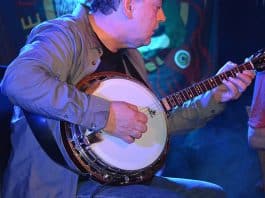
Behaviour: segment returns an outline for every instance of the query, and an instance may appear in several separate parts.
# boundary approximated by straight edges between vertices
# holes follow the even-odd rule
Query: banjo
[[[260,50],[251,56],[248,61],[230,70],[197,83],[180,91],[167,96],[160,100],[142,83],[124,74],[113,72],[103,72],[85,76],[76,86],[80,91],[100,97],[110,101],[124,101],[136,105],[140,111],[145,113],[148,117],[147,130],[140,139],[135,139],[134,143],[129,144],[120,139],[109,134],[102,130],[93,132],[83,127],[64,121],[60,121],[61,133],[63,143],[71,159],[83,175],[88,176],[104,184],[123,185],[141,183],[150,180],[161,167],[164,163],[168,148],[167,117],[168,113],[185,102],[214,88],[222,84],[222,81],[231,77],[235,77],[237,73],[247,70],[255,70],[260,71],[264,70],[265,62],[264,50]]]

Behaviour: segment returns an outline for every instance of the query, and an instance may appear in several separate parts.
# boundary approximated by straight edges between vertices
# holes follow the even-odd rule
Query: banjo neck
[[[161,101],[164,107],[167,111],[171,111],[173,109],[178,106],[180,106],[185,102],[214,88],[220,85],[221,85],[223,80],[226,80],[230,77],[235,77],[237,73],[242,72],[245,70],[253,70],[254,66],[252,62],[246,62],[246,63],[239,65],[239,66],[215,76],[209,78],[197,83],[182,90],[169,95],[161,99]]]

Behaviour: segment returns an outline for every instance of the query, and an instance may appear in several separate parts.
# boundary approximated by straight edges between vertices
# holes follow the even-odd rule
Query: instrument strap
[[[124,67],[126,67],[130,75],[141,82],[146,86],[149,88],[150,87],[141,76],[139,73],[129,60],[127,56],[128,55],[123,55],[124,65]]]

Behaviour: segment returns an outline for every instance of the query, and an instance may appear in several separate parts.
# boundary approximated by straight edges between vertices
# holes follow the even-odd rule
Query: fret
[[[191,87],[189,87],[188,86],[187,91],[189,95],[189,98],[191,98],[195,96],[195,95],[192,91]]]
[[[235,73],[235,71],[234,73],[232,69],[230,72],[229,70],[230,77],[235,77],[236,76]]]
[[[212,77],[211,79],[210,77],[209,81],[210,89],[211,89],[215,87],[215,83]]]
[[[176,104],[173,97],[172,96],[171,94],[170,99],[171,103],[170,103],[172,108],[176,106]]]
[[[212,78],[212,79],[214,83],[214,85],[213,83],[214,87],[218,86],[218,84],[215,77]]]
[[[241,73],[242,72],[239,67],[235,67],[236,74],[237,73]]]
[[[180,92],[180,93],[184,99],[185,101],[189,99],[185,94],[185,89]]]
[[[188,99],[192,98],[191,97],[190,94],[191,96],[190,91],[188,87],[185,89],[185,93],[187,94]]]
[[[213,87],[211,83],[211,79],[209,79],[205,81],[205,86],[206,84],[207,90],[209,90],[213,88]]]
[[[248,69],[254,70],[255,69],[258,71],[263,71],[264,69],[264,65],[262,68],[258,68],[258,66],[256,69],[253,63],[252,62],[248,62],[248,67],[249,65]],[[263,63],[265,60],[265,59],[263,59]],[[256,66],[257,66],[257,65],[256,64]]]
[[[222,84],[222,79],[220,75],[219,75],[215,77],[215,80],[217,84],[217,86],[221,84]]]
[[[247,69],[245,70],[249,69],[250,70],[256,69],[255,68],[252,62],[247,62],[244,66],[246,67],[243,67]]]
[[[177,104],[175,98],[174,100],[174,95],[171,95],[171,97],[173,102],[174,108]]]
[[[210,82],[211,79],[207,79],[205,82],[205,84],[207,88],[207,90],[211,89],[212,88],[211,84],[211,80]]]
[[[241,73],[248,68],[248,65],[246,64],[241,67],[239,67],[240,73]]]
[[[227,71],[229,72],[226,72],[227,76],[227,81],[231,76],[232,75],[231,71]]]
[[[226,75],[225,76],[225,80],[228,80],[229,77],[227,72],[226,72],[222,74]]]
[[[201,95],[203,93],[205,88],[203,89],[204,86],[203,83],[198,83],[199,86],[201,91]]]
[[[227,75],[226,74],[222,74],[221,77],[221,82],[223,83],[224,80],[227,80]]]
[[[168,101],[171,107],[174,107],[174,103],[171,101],[173,100],[172,96],[168,96],[169,101]]]
[[[250,65],[250,63],[248,62],[244,64],[240,67],[239,68],[242,73],[243,71],[248,69]],[[250,66],[250,68],[251,68],[251,67]]]
[[[195,86],[194,84],[195,90],[198,96],[199,95],[202,93],[202,90],[200,86],[198,85],[200,84],[195,84]]]
[[[202,85],[203,87],[203,83],[197,83],[200,88],[201,92],[200,93],[201,95],[204,91]]]
[[[194,86],[192,86],[190,87],[190,88],[192,92],[193,96],[196,96],[200,94],[197,94],[196,89]]]
[[[175,95],[173,94],[170,95],[170,96],[174,102],[174,106],[176,102],[176,100]]]
[[[206,88],[204,82],[205,81],[201,82],[200,82],[196,84],[200,87],[201,91],[201,94],[206,91]]]
[[[173,94],[171,94],[170,97],[173,102],[171,103],[173,103],[173,107],[175,107],[177,104],[175,97],[175,95]]]
[[[180,94],[179,93],[175,93],[174,95],[179,106],[180,105],[184,103],[183,99],[182,99]]]
[[[207,86],[207,90],[211,89],[212,87],[211,79],[207,79],[209,80],[206,80],[205,85]]]
[[[241,72],[243,72],[245,70],[250,70],[254,69],[252,64],[249,62],[245,63],[244,65],[241,65],[243,66],[239,68],[241,68]]]
[[[216,81],[220,84],[222,81],[222,76],[224,75],[221,74],[215,77],[218,79],[215,79],[219,81]]]
[[[237,67],[232,70],[233,74],[233,77],[236,77],[238,72],[237,71]]]
[[[221,73],[219,76],[221,81],[228,79],[226,78],[228,77],[224,74],[226,73]]]
[[[232,69],[233,77],[236,77],[237,75],[236,69]]]
[[[220,85],[220,81],[216,75],[214,78],[214,79],[216,86],[215,87],[219,85]]]
[[[167,96],[166,98],[167,102],[172,109],[172,105],[170,100],[170,96]]]
[[[188,98],[186,99],[190,99],[189,92],[188,94],[188,89],[184,89],[184,93],[187,95],[184,95]]]

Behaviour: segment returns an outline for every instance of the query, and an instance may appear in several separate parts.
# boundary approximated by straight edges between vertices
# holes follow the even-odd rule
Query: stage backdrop
[[[0,31],[0,41],[1,45],[0,52],[0,64],[5,65],[9,63],[18,53],[20,48],[22,47],[25,42],[27,36],[30,31],[33,27],[41,22],[55,17],[55,9],[53,0],[12,0],[4,2],[6,3],[0,7],[0,24],[1,22]]]

